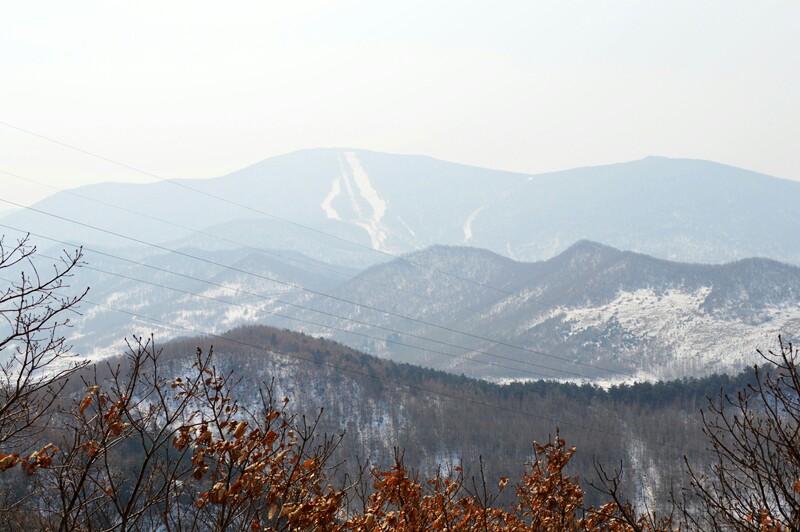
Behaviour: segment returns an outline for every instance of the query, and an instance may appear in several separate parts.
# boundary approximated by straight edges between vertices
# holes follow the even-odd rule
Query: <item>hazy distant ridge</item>
[[[326,233],[391,253],[406,253],[437,244],[480,246],[523,261],[550,258],[582,238],[667,259],[689,262],[724,262],[757,255],[800,265],[800,219],[792,213],[800,201],[800,184],[708,161],[651,157],[637,161],[530,176],[456,164],[420,156],[393,155],[360,150],[314,149],[271,158],[221,178],[180,182],[226,201],[222,201],[167,182],[137,185],[107,183],[80,188],[75,192],[146,213],[139,217],[59,192],[35,207],[149,241],[175,241],[205,249],[232,249],[238,245],[160,223],[158,218],[257,247],[292,249],[325,260],[361,266],[388,258],[318,233]],[[66,222],[54,224],[54,220],[29,212],[16,212],[1,218],[5,223],[87,243],[129,246],[129,242]],[[285,223],[284,218],[313,230]]]

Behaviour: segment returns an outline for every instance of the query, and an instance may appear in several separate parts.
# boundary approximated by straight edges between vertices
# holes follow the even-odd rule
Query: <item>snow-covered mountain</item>
[[[120,234],[142,241],[206,249],[235,249],[247,246],[298,251],[319,260],[360,267],[439,244],[482,247],[521,261],[549,259],[579,239],[589,239],[671,260],[719,263],[758,255],[800,265],[800,221],[791,207],[800,203],[800,184],[707,161],[653,157],[638,161],[536,175],[528,175],[478,168],[422,157],[343,149],[319,149],[296,152],[266,160],[223,177],[136,185],[108,183],[56,194],[33,207],[62,217],[58,219],[26,209],[1,217],[0,223],[87,245],[131,246],[136,243]]]
[[[317,149],[271,158],[221,178],[133,185],[107,183],[59,193],[26,210],[19,210],[0,218],[1,232],[31,231],[41,248],[53,244],[44,237],[87,246],[87,267],[73,282],[93,287],[73,334],[76,351],[96,355],[115,351],[126,334],[156,331],[161,338],[204,331],[216,333],[242,323],[267,323],[323,335],[381,356],[491,379],[551,377],[569,379],[664,378],[737,369],[754,361],[755,348],[771,345],[777,332],[792,333],[800,322],[797,269],[758,256],[800,265],[800,220],[790,207],[800,203],[800,184],[706,161],[659,158],[531,176],[466,166],[428,158],[343,149]],[[603,247],[580,239],[590,239],[649,256]]]
[[[86,264],[75,272],[71,286],[89,286],[90,290],[81,306],[82,315],[73,319],[73,325],[68,334],[74,353],[96,359],[125,351],[125,337],[153,334],[159,343],[172,338],[222,332],[236,326],[267,322],[278,317],[273,315],[290,295],[301,290],[328,291],[355,275],[355,271],[318,262],[298,254],[284,251],[245,249],[230,251],[204,251],[185,247],[177,254],[163,253],[141,258],[134,253],[116,255],[86,251],[85,258]],[[47,267],[45,255],[37,266]]]
[[[437,246],[360,272],[336,269],[303,256],[263,251],[240,252],[185,250],[182,255],[165,254],[147,259],[148,265],[92,262],[74,281],[92,285],[84,316],[77,321],[73,340],[79,352],[95,356],[119,350],[124,335],[153,333],[162,339],[201,332],[219,333],[239,324],[263,323],[323,336],[381,357],[493,380],[546,378],[605,381],[640,379],[652,380],[737,371],[759,359],[755,349],[772,347],[778,334],[792,335],[800,328],[800,268],[765,259],[747,259],[722,265],[702,265],[671,262],[582,240],[551,260],[525,264],[476,248]],[[108,275],[105,271],[152,281],[148,284]],[[192,255],[206,260],[198,265]]]
[[[628,376],[651,380],[736,371],[759,360],[755,349],[771,346],[779,333],[789,336],[800,329],[800,269],[766,259],[747,259],[718,266],[675,263],[582,240],[551,260],[533,263],[516,262],[487,251],[460,247],[435,247],[388,264],[374,266],[335,290],[334,295],[361,303],[358,307],[335,299],[306,295],[304,304],[314,309],[383,326],[379,333],[386,341],[354,337],[320,328],[303,328],[315,334],[324,334],[379,355],[454,372],[494,379],[548,377],[579,380],[585,378],[613,381]],[[323,317],[325,321],[358,332],[376,329]],[[307,320],[315,313],[305,310],[296,315]],[[375,290],[375,285],[391,287],[396,290]]]

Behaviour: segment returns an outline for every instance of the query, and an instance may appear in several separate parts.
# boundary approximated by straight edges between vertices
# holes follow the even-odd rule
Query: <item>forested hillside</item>
[[[597,480],[595,463],[624,468],[624,493],[633,500],[653,508],[667,507],[669,488],[684,477],[683,455],[702,465],[707,459],[699,415],[707,396],[715,397],[720,391],[733,393],[752,380],[752,372],[737,377],[717,376],[700,379],[616,386],[606,389],[588,384],[581,385],[542,381],[500,385],[368,356],[336,343],[300,333],[263,326],[238,328],[217,338],[191,338],[175,340],[160,346],[159,374],[179,377],[190,373],[196,347],[214,350],[214,372],[233,375],[237,383],[235,397],[248,410],[258,410],[261,390],[271,389],[275,398],[289,397],[288,411],[312,419],[321,413],[317,430],[332,435],[344,434],[342,442],[335,452],[335,460],[346,462],[345,470],[357,463],[356,457],[386,469],[392,465],[396,448],[404,451],[406,466],[425,477],[434,475],[438,467],[461,465],[470,473],[477,472],[481,460],[489,478],[514,477],[532,452],[532,441],[547,441],[558,432],[579,450],[570,463],[569,473],[579,476],[589,502],[598,503],[602,497],[587,484]],[[85,388],[78,383],[68,391],[72,400],[79,400]],[[124,359],[112,359],[97,365],[103,375],[106,365],[126,364]]]
[[[178,372],[196,346],[214,344],[217,369],[239,375],[243,402],[264,384],[274,382],[276,395],[292,398],[292,408],[309,416],[324,408],[320,426],[328,433],[345,432],[342,458],[355,456],[368,457],[383,467],[391,465],[395,447],[406,450],[407,465],[427,476],[439,466],[462,461],[473,472],[481,455],[489,476],[513,476],[532,451],[532,440],[546,441],[557,431],[578,450],[569,470],[586,481],[595,477],[593,461],[613,467],[622,461],[626,472],[625,491],[631,498],[654,504],[666,502],[669,486],[684,475],[683,454],[704,462],[705,439],[700,429],[699,409],[705,405],[707,396],[716,397],[722,390],[732,394],[752,379],[752,370],[735,378],[722,376],[657,383],[642,383],[603,389],[590,384],[580,385],[541,381],[499,385],[372,357],[323,339],[267,327],[244,327],[225,334],[223,339],[206,340],[188,339],[164,344],[164,367]]]

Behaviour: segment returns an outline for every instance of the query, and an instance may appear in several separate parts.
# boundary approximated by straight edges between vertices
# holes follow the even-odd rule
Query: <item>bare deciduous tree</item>
[[[12,467],[20,460],[19,453],[28,451],[39,442],[32,436],[43,429],[52,410],[53,403],[69,378],[86,364],[72,358],[63,332],[89,288],[75,293],[68,284],[69,279],[81,264],[82,248],[70,252],[64,251],[60,261],[47,269],[39,269],[33,261],[37,248],[31,244],[28,236],[9,243],[5,236],[0,236],[0,286],[6,287],[0,291],[0,454],[5,468]]]
[[[690,484],[679,504],[687,526],[700,529],[773,530],[798,530],[800,526],[800,376],[798,372],[798,349],[779,338],[779,351],[759,352],[765,362],[765,366],[755,368],[756,382],[734,396],[724,395],[716,401],[709,401],[709,406],[703,413],[704,431],[709,440],[709,450],[713,459],[710,469],[701,470],[687,461]]]

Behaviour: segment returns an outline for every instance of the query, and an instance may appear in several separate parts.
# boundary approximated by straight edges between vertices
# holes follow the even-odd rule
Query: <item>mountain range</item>
[[[800,222],[791,209],[800,202],[800,183],[707,161],[650,157],[639,161],[531,175],[472,167],[423,157],[334,148],[300,151],[269,159],[219,178],[174,180],[148,184],[105,183],[57,193],[32,207],[60,218],[24,209],[0,217],[0,223],[29,230],[40,228],[46,235],[89,245],[129,247],[137,243],[118,236],[125,235],[145,242],[213,249],[235,249],[247,246],[298,251],[323,262],[362,267],[435,245],[466,245],[484,248],[515,259],[528,261],[549,259],[583,238],[674,261],[718,263],[758,256],[800,265]]]
[[[368,269],[330,292],[332,296],[302,293],[298,299],[308,310],[284,307],[280,310],[304,321],[297,324],[284,319],[274,323],[333,338],[379,356],[482,378],[503,379],[557,378],[563,380],[667,379],[736,371],[759,361],[756,350],[773,344],[779,333],[789,334],[800,327],[800,268],[765,259],[746,259],[721,265],[702,265],[671,262],[582,240],[551,260],[529,263],[519,262],[476,248],[438,246]],[[348,331],[307,325],[312,320]],[[353,332],[371,336],[354,337]]]
[[[721,265],[675,263],[582,240],[548,261],[520,262],[478,248],[437,246],[359,271],[331,267],[295,254],[249,250],[209,252],[185,248],[178,254],[158,254],[141,261],[126,262],[107,255],[88,254],[89,263],[77,273],[73,284],[92,287],[70,338],[78,352],[96,357],[120,352],[125,335],[154,333],[161,340],[178,336],[221,333],[241,324],[269,324],[335,340],[376,356],[496,381],[548,378],[566,381],[602,381],[653,380],[735,372],[758,361],[757,349],[773,345],[778,334],[796,331],[800,325],[800,268],[767,259],[746,259]]]
[[[106,183],[61,192],[31,207],[0,217],[3,231],[31,231],[42,249],[55,247],[39,256],[44,267],[67,242],[85,246],[86,266],[77,273],[73,284],[92,288],[70,337],[77,352],[95,357],[118,353],[126,335],[153,332],[160,338],[221,332],[243,324],[265,323],[327,337],[377,356],[497,381],[548,378],[578,381],[654,380],[738,370],[759,360],[755,349],[771,345],[778,333],[791,334],[800,324],[800,262],[800,222],[789,207],[800,201],[800,184],[706,161],[658,158],[532,176],[459,165],[425,157],[393,155],[359,150],[317,149],[272,158],[219,179],[170,181],[141,185]]]

